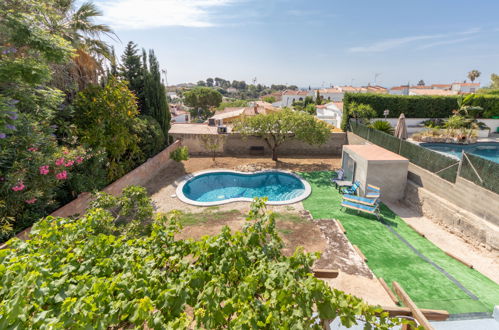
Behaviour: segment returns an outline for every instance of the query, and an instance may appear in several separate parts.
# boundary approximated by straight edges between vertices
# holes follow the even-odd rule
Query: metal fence
[[[400,155],[408,159],[412,163],[432,172],[438,175],[444,179],[451,182],[455,182],[457,175],[460,162],[454,158],[446,156],[442,154],[403,140],[397,138],[391,135],[378,130],[373,129],[352,120],[350,124],[352,132],[369,141],[384,148]]]
[[[464,178],[472,182],[494,192],[499,194],[499,164],[495,162],[467,153],[463,153],[461,165],[459,175]]]

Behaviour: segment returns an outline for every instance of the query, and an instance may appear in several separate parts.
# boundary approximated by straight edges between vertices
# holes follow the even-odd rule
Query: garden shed
[[[360,194],[363,195],[367,184],[375,185],[381,188],[381,199],[385,201],[396,201],[403,198],[407,179],[409,160],[397,154],[376,145],[344,145],[342,155],[342,166],[348,179],[358,180],[361,183],[360,188]]]

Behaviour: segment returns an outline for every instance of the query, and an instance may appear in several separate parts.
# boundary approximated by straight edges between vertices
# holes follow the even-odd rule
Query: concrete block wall
[[[406,188],[404,203],[409,206],[417,210],[421,214],[435,222],[440,224],[445,227],[451,232],[464,239],[478,245],[495,250],[499,250],[499,227],[483,218],[476,215],[423,188],[412,181],[408,181]]]
[[[332,133],[325,144],[321,145],[312,145],[293,139],[287,141],[278,147],[278,155],[283,156],[291,156],[296,155],[300,156],[313,155],[320,155],[341,156],[342,145],[346,144],[346,133]],[[264,147],[264,151],[265,155],[270,155],[271,151],[265,141],[258,137],[243,137],[239,134],[234,133],[227,135],[225,141],[216,154],[227,156],[245,156],[250,155],[250,146],[259,146]],[[212,153],[204,148],[201,139],[203,134],[170,134],[176,139],[181,140],[183,145],[188,147],[191,155],[209,155]]]

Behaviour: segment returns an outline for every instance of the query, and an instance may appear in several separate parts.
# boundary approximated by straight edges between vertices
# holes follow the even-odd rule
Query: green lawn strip
[[[451,281],[431,265],[424,261],[402,242],[381,223],[372,216],[366,215],[359,215],[354,211],[344,212],[340,210],[341,195],[335,190],[330,182],[331,172],[300,173],[312,185],[312,195],[303,202],[305,208],[311,212],[314,218],[339,218],[347,231],[347,236],[351,242],[359,247],[369,260],[368,265],[378,277],[383,277],[390,285],[393,280],[399,282],[418,305],[423,308],[434,308],[447,310],[451,313],[480,312],[491,311],[497,299],[498,286],[480,273],[468,268],[446,255],[437,247],[416,233],[401,219],[385,206],[381,208],[385,218],[397,232],[429,258],[442,267],[459,281],[469,290],[479,297],[480,301],[474,301]]]
[[[481,303],[487,306],[487,310],[492,310],[495,305],[499,305],[499,285],[476,270],[469,268],[463,264],[447,255],[430,241],[420,236],[408,226],[404,223],[396,229],[396,230],[417,249],[424,252],[427,257],[444,269],[461,283],[465,287],[479,298]],[[397,217],[399,219],[403,222],[403,220]]]

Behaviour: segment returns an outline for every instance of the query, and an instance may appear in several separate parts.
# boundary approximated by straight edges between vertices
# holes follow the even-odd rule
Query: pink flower
[[[80,164],[83,162],[83,158],[80,156],[79,155],[76,159],[76,161],[79,165]]]
[[[35,198],[33,198],[29,200],[25,200],[26,203],[29,204],[33,204],[38,200]]]
[[[40,174],[43,175],[47,175],[49,172],[49,166],[47,165],[43,165],[45,166],[40,166],[39,169]]]
[[[73,165],[74,165],[74,161],[70,160],[72,161],[68,161],[65,165],[65,167],[69,167]]]
[[[14,191],[21,191],[25,189],[25,184],[24,186],[23,181],[20,181],[17,185],[12,187],[11,189]]]
[[[70,151],[64,150],[63,153],[67,155],[69,152]]]
[[[28,151],[34,152],[38,151],[38,148],[34,147],[30,147],[29,149],[28,147]]]
[[[63,165],[65,160],[63,159],[65,158],[60,158],[56,160],[55,163],[58,167],[59,166]]]
[[[62,171],[62,172],[56,174],[56,177],[58,180],[62,180],[67,179],[67,173],[66,171]]]

